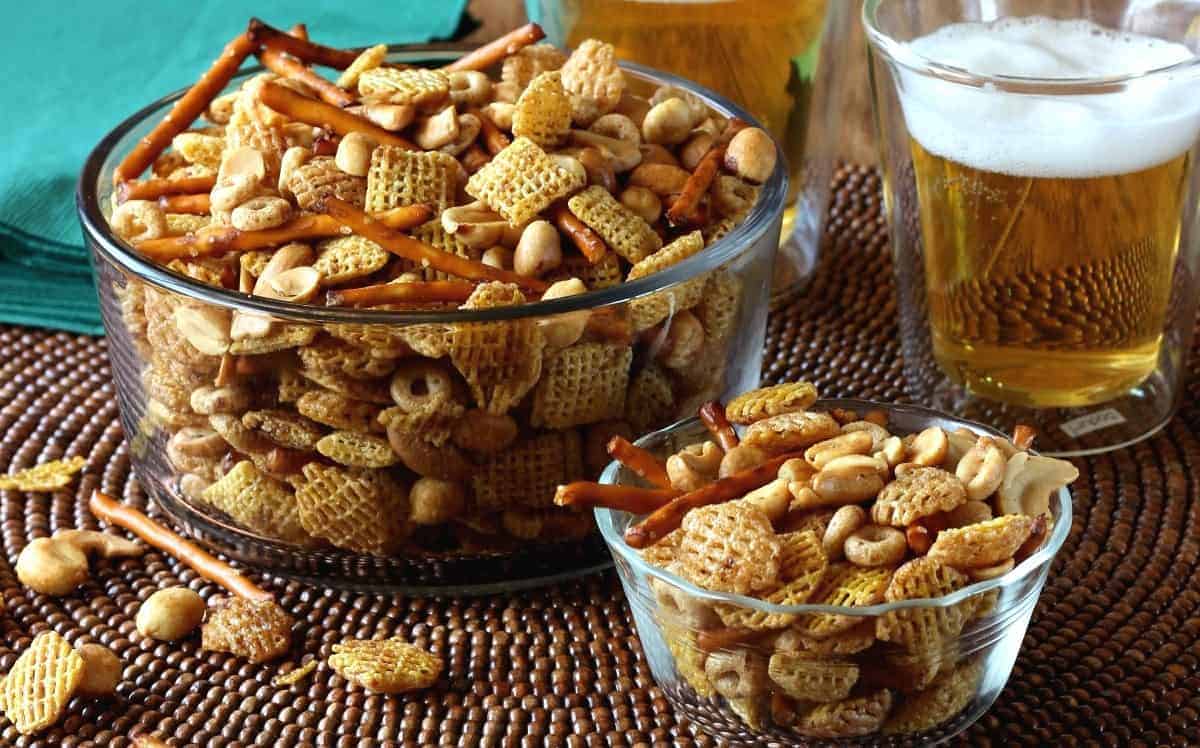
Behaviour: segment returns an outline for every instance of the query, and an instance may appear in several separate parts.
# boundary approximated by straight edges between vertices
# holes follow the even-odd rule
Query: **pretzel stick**
[[[180,236],[146,240],[135,244],[135,249],[145,256],[163,262],[173,259],[204,256],[239,250],[261,249],[296,241],[346,235],[342,222],[318,213],[300,216],[277,228],[257,231],[241,231],[231,227],[218,227]],[[375,220],[391,229],[406,230],[426,222],[432,215],[432,210],[425,204],[397,208],[377,215]]]
[[[710,148],[701,160],[694,171],[688,178],[681,192],[666,213],[667,220],[673,226],[677,226],[689,224],[699,206],[700,199],[707,192],[715,177],[725,153],[725,145]]]
[[[271,594],[260,588],[233,568],[172,531],[151,519],[141,512],[119,502],[115,499],[98,491],[94,491],[89,501],[89,508],[93,515],[109,524],[127,529],[152,546],[160,549],[189,566],[203,577],[218,584],[239,597],[254,600],[263,600],[273,598]]]
[[[560,202],[555,204],[552,208],[552,217],[556,226],[571,239],[573,243],[588,260],[593,265],[600,261],[608,251],[607,246],[599,235],[573,214],[565,204]]]
[[[703,404],[699,410],[699,417],[723,451],[727,452],[739,445],[739,439],[735,430],[726,417],[724,406],[719,401],[710,401]]]
[[[656,487],[661,488],[673,488],[667,473],[665,464],[656,456],[644,449],[633,444],[619,435],[614,437],[607,443],[607,452],[614,459]]]
[[[1032,445],[1038,432],[1031,426],[1024,424],[1017,424],[1014,429],[1012,439],[1013,444],[1019,449],[1024,450],[1028,450]]]
[[[397,303],[465,302],[476,288],[476,284],[462,281],[429,281],[427,282],[385,283],[356,288],[341,289],[329,292],[327,299],[329,305],[363,306]]]
[[[191,177],[178,179],[155,178],[139,181],[123,181],[117,187],[118,201],[122,203],[131,200],[155,200],[167,195],[207,193],[215,186],[216,176]]]
[[[326,103],[340,108],[349,106],[354,103],[355,97],[349,92],[313,71],[301,62],[276,49],[266,47],[258,54],[258,58],[267,69],[281,76],[298,81],[308,86]]]
[[[505,57],[514,54],[524,47],[540,41],[545,35],[541,27],[535,23],[531,23],[512,31],[493,41],[476,49],[442,68],[444,72],[475,70],[484,70],[499,62]]]
[[[308,41],[310,37],[309,36],[306,23],[297,23],[287,30],[288,35],[299,40]]]
[[[186,213],[200,215],[207,215],[210,211],[210,197],[208,193],[165,195],[158,199],[159,205],[164,212],[175,213]]]
[[[417,147],[404,138],[382,128],[360,116],[318,100],[310,99],[278,84],[267,82],[260,88],[260,101],[271,109],[292,119],[329,130],[343,136],[356,131],[368,135],[378,143],[395,146],[414,151]]]
[[[625,511],[634,514],[647,514],[660,508],[675,497],[681,495],[679,491],[667,489],[648,489],[624,485],[604,485],[592,482],[582,481],[558,486],[554,500],[556,505],[567,507],[602,507],[618,511]]]
[[[624,535],[625,540],[632,548],[642,548],[655,542],[680,526],[684,516],[689,510],[738,498],[776,479],[779,468],[789,459],[804,457],[802,452],[792,452],[772,458],[753,468],[731,475],[691,492],[679,496],[655,511],[640,522],[627,528]]]
[[[334,196],[325,200],[326,213],[359,235],[374,242],[395,255],[433,269],[468,280],[481,281],[496,281],[515,284],[524,289],[541,293],[549,286],[543,281],[493,267],[437,249],[427,244],[389,229],[379,221],[352,205]]]
[[[146,170],[170,143],[173,138],[187,128],[206,109],[213,99],[229,82],[247,56],[254,52],[257,45],[253,35],[245,32],[229,42],[215,62],[191,88],[174,105],[171,110],[125,157],[113,172],[114,185],[136,178]]]
[[[481,132],[487,152],[493,157],[510,144],[510,140],[495,124],[491,119],[478,108],[471,108],[467,110],[479,119]]]
[[[264,47],[286,53],[303,62],[342,70],[352,64],[361,51],[356,49],[346,50],[326,46],[309,41],[306,32],[303,36],[290,34],[269,25],[257,18],[252,18],[249,23],[247,33]]]

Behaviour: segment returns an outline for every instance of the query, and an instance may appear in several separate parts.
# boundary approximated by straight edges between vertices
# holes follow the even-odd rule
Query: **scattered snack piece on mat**
[[[279,686],[290,686],[300,682],[306,678],[318,668],[318,661],[313,659],[286,672],[276,676],[272,680],[272,685]]]
[[[50,492],[59,490],[69,485],[75,475],[81,471],[86,464],[86,458],[79,456],[40,464],[11,474],[0,475],[0,490],[15,490],[29,492]]]
[[[89,578],[89,566],[87,556],[74,544],[51,538],[36,538],[23,548],[18,557],[16,568],[17,577],[24,585],[37,592],[57,597],[67,595]]]
[[[183,587],[173,587],[155,591],[139,608],[135,621],[138,632],[143,636],[162,641],[172,641],[185,638],[199,627],[204,616],[206,608],[203,598],[193,590]]]
[[[202,648],[206,650],[228,652],[256,663],[261,663],[276,659],[286,654],[291,644],[291,631],[294,621],[274,600],[252,600],[236,597],[214,599],[208,611],[207,618],[201,628]]]
[[[772,725],[803,737],[833,739],[923,732],[958,716],[977,695],[982,673],[979,636],[993,637],[1003,622],[989,621],[1001,591],[991,588],[952,602],[944,598],[965,592],[970,584],[1007,575],[1046,542],[1053,519],[1049,498],[1078,475],[1071,463],[1028,453],[1029,435],[1018,429],[1021,442],[962,430],[950,434],[936,426],[911,434],[893,431],[886,412],[823,408],[811,383],[797,382],[765,387],[736,397],[724,408],[716,401],[703,404],[698,414],[714,440],[679,446],[665,458],[614,438],[612,453],[627,470],[656,489],[623,482],[611,486],[579,481],[559,487],[557,503],[604,507],[643,516],[628,525],[623,538],[649,564],[675,576],[649,578],[649,619],[658,625],[685,691],[678,698],[703,700],[695,708],[714,709],[756,731]],[[1015,501],[1004,495],[1004,484],[1037,483],[1036,489],[1013,491],[1036,500]],[[725,593],[720,601],[670,580],[680,578],[706,593]],[[835,611],[794,610],[801,605],[834,606]],[[730,422],[744,428],[740,441]],[[882,614],[867,608],[890,605]]]
[[[112,649],[96,643],[89,643],[77,647],[77,651],[84,661],[83,675],[76,692],[78,695],[92,698],[102,698],[114,694],[122,676],[123,665]]]
[[[28,647],[19,657],[0,683],[0,708],[21,735],[32,735],[56,723],[83,679],[85,660],[61,635],[51,631],[44,631],[36,636]]]
[[[399,638],[377,640],[347,639],[333,646],[333,654],[329,659],[329,664],[339,675],[371,691],[395,694],[425,689],[435,684],[444,666],[441,658]]]

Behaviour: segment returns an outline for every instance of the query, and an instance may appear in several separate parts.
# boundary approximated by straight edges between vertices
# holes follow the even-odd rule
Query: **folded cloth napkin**
[[[303,21],[316,41],[334,46],[362,46],[379,42],[420,43],[451,37],[458,25],[467,0],[394,0],[384,3],[367,0],[343,0],[338,3],[260,0],[250,5],[229,0],[208,0],[202,3],[65,0],[23,4],[21,12],[8,14],[0,31],[0,48],[8,74],[0,78],[0,99],[6,102],[0,115],[0,246],[0,321],[101,335],[99,311],[74,206],[75,182],[87,154],[106,132],[150,101],[194,82],[253,13],[279,28]]]

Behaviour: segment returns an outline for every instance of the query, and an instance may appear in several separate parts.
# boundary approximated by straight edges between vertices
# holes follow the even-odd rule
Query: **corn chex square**
[[[458,165],[454,157],[439,151],[423,152],[408,150],[396,146],[380,145],[373,150],[366,182],[365,210],[369,212],[381,212],[398,207],[419,204],[429,204],[438,212],[454,205]]]
[[[635,331],[641,331],[653,326],[674,313],[694,307],[702,300],[707,277],[700,275],[677,284],[668,289],[635,299],[629,303]],[[669,244],[634,264],[627,277],[627,281],[632,281],[652,275],[668,268],[696,254],[705,247],[699,231],[694,231],[676,239]]]
[[[317,257],[312,266],[321,274],[322,284],[327,286],[338,285],[363,278],[376,272],[386,265],[391,256],[377,244],[357,234],[325,240],[317,245]],[[253,275],[261,275],[261,271],[257,273]]]
[[[500,453],[492,456],[471,479],[477,504],[481,509],[494,510],[522,507],[552,507],[556,486],[578,479],[583,473],[581,439],[574,430],[541,434],[517,443]]]
[[[483,202],[513,225],[523,224],[547,208],[550,204],[584,186],[584,178],[577,174],[560,169],[541,147],[528,138],[518,137],[498,154],[486,165],[469,178],[466,188],[467,193]]]
[[[56,723],[83,678],[84,660],[62,636],[52,631],[45,631],[35,637],[30,645],[20,656],[0,684],[0,707],[19,733],[23,735],[34,734]]]
[[[549,360],[535,390],[530,423],[537,428],[563,428],[600,421],[624,410],[629,371],[632,360],[632,350],[629,346],[600,343],[580,343],[564,349]]]
[[[593,185],[571,197],[568,202],[569,211],[600,235],[611,249],[631,263],[638,263],[662,248],[662,239],[643,218],[619,202],[605,189],[598,185]]]
[[[535,320],[526,318],[509,321],[458,323],[452,326],[450,341],[450,360],[467,382],[477,404],[491,414],[503,414],[519,402],[538,380],[542,372],[544,338]],[[463,309],[483,309],[524,303],[524,296],[515,285],[491,282],[479,285],[464,304]]]
[[[558,72],[545,72],[533,79],[517,101],[512,120],[512,132],[515,137],[526,137],[544,148],[557,145],[564,141],[571,128],[571,104]]]
[[[439,70],[417,67],[405,69],[378,67],[362,72],[358,80],[358,90],[363,97],[375,101],[384,101],[395,104],[409,104],[425,108],[431,107],[445,100],[449,94],[449,80],[447,74]]]

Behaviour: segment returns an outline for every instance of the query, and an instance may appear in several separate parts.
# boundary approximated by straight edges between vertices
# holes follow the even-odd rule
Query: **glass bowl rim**
[[[679,576],[646,562],[638,551],[627,544],[616,526],[616,511],[604,508],[594,509],[597,525],[611,552],[639,573],[669,584],[697,598],[773,614],[832,614],[859,617],[872,617],[910,608],[946,608],[991,590],[1009,587],[1032,575],[1051,563],[1069,535],[1073,518],[1072,497],[1065,486],[1054,494],[1058,512],[1052,533],[1040,548],[1007,573],[995,578],[977,582],[938,598],[920,598],[858,607],[814,604],[780,605],[743,595],[706,590]],[[813,407],[826,409],[843,408],[859,410],[880,409],[923,417],[952,421],[983,435],[1007,437],[994,428],[921,406],[847,398],[819,399]],[[644,446],[683,428],[695,426],[700,421],[691,417],[646,435],[635,443]],[[600,479],[601,483],[613,484],[620,465],[614,461],[606,467]]]
[[[85,236],[97,253],[132,276],[158,288],[209,304],[234,310],[259,312],[284,321],[314,324],[402,325],[494,321],[542,317],[620,305],[705,274],[757,247],[760,239],[773,227],[787,206],[788,179],[786,158],[774,137],[778,166],[761,188],[759,198],[745,219],[721,239],[678,264],[644,278],[577,295],[519,305],[480,310],[388,311],[300,304],[252,296],[235,291],[208,286],[142,257],[113,233],[99,204],[104,163],[127,134],[150,118],[158,117],[187,91],[186,87],[158,99],[123,120],[102,138],[87,157],[76,185],[76,210]],[[675,86],[700,97],[708,106],[725,117],[738,117],[755,126],[762,126],[744,109],[717,93],[681,77],[627,61],[619,61],[623,69],[652,84]],[[459,46],[425,46],[391,45],[389,59],[395,61],[438,61],[455,59],[465,51]],[[254,66],[233,77],[232,85],[264,70]]]
[[[911,50],[907,45],[881,29],[879,23],[879,11],[882,4],[898,0],[865,0],[861,13],[862,24],[871,47],[890,61],[899,64],[911,72],[961,85],[981,88],[988,87],[1010,93],[1035,95],[1042,94],[1060,96],[1116,93],[1124,90],[1127,84],[1151,78],[1170,77],[1185,73],[1188,78],[1200,77],[1200,54],[1170,65],[1118,75],[1062,78],[984,74],[939,62]]]

